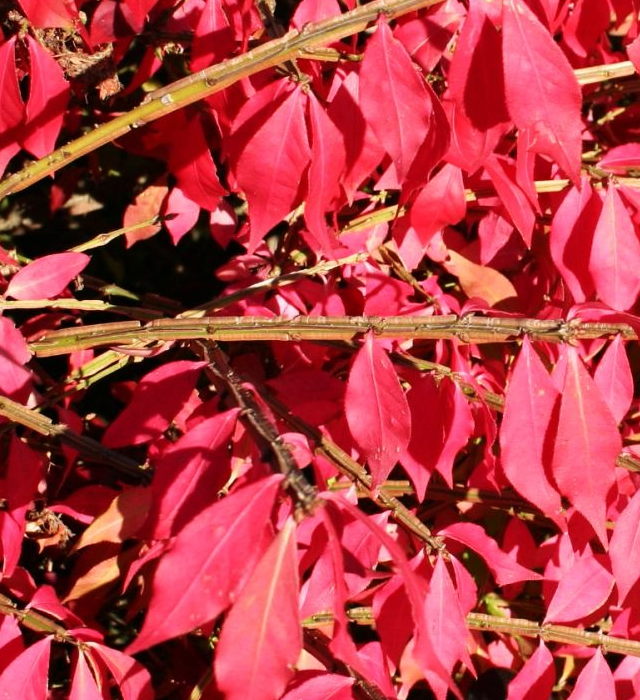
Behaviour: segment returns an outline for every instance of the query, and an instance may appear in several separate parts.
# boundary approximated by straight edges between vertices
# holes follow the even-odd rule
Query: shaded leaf
[[[258,700],[275,700],[280,697],[293,673],[293,668],[302,649],[302,632],[298,612],[298,599],[299,587],[295,538],[296,528],[294,520],[289,518],[259,562],[229,613],[222,627],[215,657],[215,674],[218,685],[228,700],[243,700],[248,697]]]
[[[20,269],[11,280],[7,288],[6,295],[19,300],[25,300],[46,299],[54,297],[61,293],[74,278],[88,265],[90,258],[85,253],[68,252],[42,256]]]
[[[123,219],[123,227],[133,226],[160,215],[165,200],[169,191],[164,178],[160,178],[156,183],[150,185],[137,195],[132,203],[126,208]],[[160,231],[161,224],[157,223],[126,232],[125,236],[127,247],[131,247],[136,242],[150,238]]]
[[[77,655],[71,680],[71,686],[69,694],[69,700],[104,700],[104,697],[97,684],[86,658],[84,651],[79,650]]]
[[[361,349],[356,354],[349,375],[345,397],[345,412],[350,431],[368,463],[372,474],[374,484],[380,484],[387,476],[398,459],[400,452],[407,447],[411,435],[410,414],[407,400],[394,368],[386,353],[375,340],[373,334],[369,332]]]
[[[103,445],[110,447],[118,447],[146,443],[159,437],[187,401],[195,385],[201,370],[207,363],[182,360],[164,364],[148,373],[137,385],[131,401],[108,428],[103,437]]]
[[[493,574],[498,585],[530,580],[537,580],[542,579],[540,575],[519,565],[515,560],[499,548],[496,541],[487,535],[481,526],[474,523],[464,522],[459,522],[450,525],[439,531],[439,535],[457,541],[473,550],[482,557]]]
[[[128,648],[129,653],[134,653],[187,632],[213,619],[229,606],[250,575],[272,538],[269,518],[282,477],[275,475],[238,490],[202,511],[177,534],[169,549],[162,557],[154,576],[148,612],[139,635]]]
[[[99,643],[87,642],[87,646],[91,648],[96,656],[108,670],[115,680],[118,688],[124,700],[153,700],[155,696],[149,673],[142,665],[130,656],[122,652]]]
[[[0,45],[0,133],[6,132],[19,125],[24,116],[24,108],[17,76],[15,57],[15,49],[16,37],[12,37]]]

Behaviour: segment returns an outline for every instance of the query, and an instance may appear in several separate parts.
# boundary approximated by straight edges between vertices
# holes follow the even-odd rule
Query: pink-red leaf
[[[509,682],[507,700],[537,700],[550,697],[555,681],[555,671],[553,657],[542,640],[541,640],[535,652],[526,662],[515,677]]]
[[[474,668],[467,650],[468,633],[465,617],[456,591],[443,558],[438,557],[431,577],[425,603],[425,613],[433,647],[437,649],[440,660],[447,671],[451,673],[455,664],[460,661],[469,669]]]
[[[619,602],[622,603],[634,585],[640,578],[640,558],[629,554],[637,551],[640,544],[640,491],[637,491],[618,517],[610,542],[609,552],[611,565],[619,595]]]
[[[296,549],[296,527],[293,519],[289,518],[256,567],[229,613],[222,627],[215,657],[215,674],[218,685],[227,700],[243,700],[249,697],[255,700],[275,700],[280,697],[293,673],[293,668],[302,649],[302,633],[298,611],[299,582]]]
[[[321,672],[301,682],[283,696],[281,700],[309,700],[311,697],[314,700],[353,700],[353,695],[351,689],[354,683],[355,679],[347,676]]]
[[[599,195],[595,192],[586,176],[584,176],[580,188],[572,187],[556,210],[552,222],[550,237],[550,250],[553,261],[576,302],[583,302],[593,294],[595,288],[589,266],[589,258],[594,231],[602,210],[602,203]]]
[[[594,380],[607,404],[612,415],[617,423],[621,422],[629,409],[633,400],[634,386],[633,376],[625,348],[625,344],[620,335],[616,335],[609,345],[597,367],[594,376]]]
[[[553,410],[558,394],[547,372],[527,337],[525,337],[520,354],[515,364],[506,394],[500,438],[502,464],[505,474],[515,489],[561,527],[566,527],[561,516],[561,499],[549,475],[550,465],[545,457],[545,444]],[[526,434],[527,450],[522,450],[522,438]]]
[[[573,691],[567,700],[592,700],[597,697],[600,700],[616,700],[616,693],[613,675],[608,664],[599,648],[597,648],[592,658],[582,671],[577,680]]]
[[[48,636],[31,645],[8,665],[0,675],[0,697],[4,700],[46,700],[49,696],[48,683],[49,660],[51,648],[52,636]]]
[[[606,602],[610,595],[614,584],[614,578],[598,561],[588,549],[561,577],[552,599],[549,603],[545,618],[546,622],[567,623],[582,620],[597,610]]]
[[[360,105],[367,120],[394,163],[399,183],[403,183],[416,156],[429,131],[431,124],[430,98],[424,80],[401,43],[395,39],[386,21],[380,20],[376,32],[367,43],[360,73]]]
[[[553,158],[574,183],[578,183],[581,158],[581,93],[571,65],[546,28],[542,25],[523,0],[503,0],[503,42],[505,86],[509,113],[518,128],[531,130],[534,151]]]
[[[19,270],[12,279],[7,288],[6,295],[19,300],[29,300],[53,298],[62,292],[71,281],[86,267],[90,259],[85,253],[67,252],[40,257]]]
[[[542,576],[521,566],[511,557],[499,548],[496,542],[486,533],[482,527],[474,523],[464,522],[457,522],[439,531],[439,535],[457,541],[473,550],[482,557],[493,574],[498,585],[530,580],[539,580]]]
[[[115,680],[118,688],[124,700],[151,700],[155,697],[149,672],[138,662],[129,655],[100,643],[87,642],[87,644],[108,670]]]
[[[407,447],[411,435],[410,414],[406,397],[400,385],[394,368],[385,351],[375,340],[373,334],[368,333],[363,345],[356,355],[349,376],[345,397],[345,412],[350,431],[368,463],[372,474],[374,483],[379,484],[385,479],[398,459],[400,452]]]
[[[236,170],[236,176],[239,184],[247,197],[251,230],[249,252],[254,251],[264,235],[299,204],[300,186],[311,155],[304,115],[304,104],[306,97],[300,88],[295,88],[272,112],[256,131],[240,155]],[[279,134],[274,142],[273,134]]]
[[[77,657],[71,681],[71,686],[69,694],[69,700],[104,700],[104,696],[97,685],[96,680],[87,661],[84,651],[78,650]]]
[[[158,438],[167,427],[188,399],[195,385],[199,374],[205,363],[183,360],[166,363],[148,373],[137,386],[132,400],[109,427],[103,437],[103,444],[109,447],[119,447],[146,443]]]
[[[607,540],[605,525],[607,495],[615,480],[615,460],[622,447],[622,441],[615,422],[595,383],[584,367],[576,348],[567,345],[567,365],[561,398],[557,432],[553,455],[553,475],[560,491],[590,523],[602,543],[606,548]]]
[[[345,166],[345,151],[344,138],[315,96],[310,92],[308,103],[312,139],[311,162],[308,175],[308,191],[305,203],[304,217],[309,230],[317,242],[320,250],[328,256],[333,257],[335,248],[339,246],[334,233],[330,231],[326,223],[325,214],[330,208],[333,201],[339,193],[339,180]]]
[[[635,302],[640,290],[640,277],[637,273],[640,266],[640,244],[632,219],[619,194],[615,185],[610,182],[605,196],[603,207],[594,232],[589,265],[597,293],[601,300],[615,310],[624,311],[630,308]]]
[[[255,565],[267,547],[272,537],[269,518],[281,480],[281,476],[272,476],[237,491],[203,510],[176,535],[169,550],[162,557],[155,573],[148,612],[140,634],[127,650],[134,653],[186,632],[213,619],[227,607],[251,574]]]

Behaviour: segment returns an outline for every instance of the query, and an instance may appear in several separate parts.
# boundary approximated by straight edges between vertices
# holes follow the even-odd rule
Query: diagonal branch
[[[390,19],[439,3],[444,0],[376,0],[339,16],[306,25],[301,31],[293,30],[283,36],[256,47],[248,52],[224,61],[180,80],[154,93],[136,108],[103,124],[0,182],[0,199],[7,195],[24,189],[81,157],[133,130],[214,94],[242,79],[266,69],[298,58],[313,50],[362,31],[381,14]]]

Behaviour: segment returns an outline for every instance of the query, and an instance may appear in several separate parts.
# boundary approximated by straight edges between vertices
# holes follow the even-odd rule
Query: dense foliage
[[[0,381],[0,698],[142,699],[157,698],[297,699],[468,698],[629,700],[640,696],[640,449],[640,409],[634,376],[639,366],[640,192],[638,0],[288,0],[21,0],[0,5]]]

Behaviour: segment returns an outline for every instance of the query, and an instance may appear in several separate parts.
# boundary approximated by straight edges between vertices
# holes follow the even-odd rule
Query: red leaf
[[[329,646],[333,653],[362,674],[364,669],[358,657],[356,648],[348,630],[348,622],[345,612],[345,607],[348,595],[345,579],[344,557],[341,542],[337,527],[340,523],[340,513],[336,505],[329,502],[323,510],[322,515],[328,538],[327,546],[332,562],[333,583],[332,588],[334,592],[332,609],[334,614],[333,635]]]
[[[563,23],[562,34],[563,40],[577,56],[586,57],[596,46],[601,35],[608,29],[610,21],[610,8],[599,0],[577,0],[574,4],[568,19]]]
[[[634,387],[633,377],[625,348],[625,344],[620,335],[616,335],[609,345],[597,367],[594,376],[594,381],[607,404],[612,415],[618,424],[622,421],[630,407],[633,399]]]
[[[549,517],[562,529],[566,528],[561,512],[562,508],[560,496],[550,478],[548,461],[545,457],[545,444],[553,410],[558,396],[550,377],[532,346],[529,338],[525,336],[520,354],[515,364],[506,394],[500,438],[502,465],[506,476],[517,491]],[[528,449],[522,450],[522,435],[526,435]]]
[[[425,603],[425,614],[433,647],[438,650],[439,659],[446,670],[451,673],[457,661],[461,661],[468,669],[474,669],[467,650],[467,642],[468,634],[465,615],[462,609],[459,598],[442,557],[438,557],[431,577]]]
[[[606,504],[608,492],[615,482],[615,461],[622,448],[622,441],[615,422],[595,383],[584,367],[575,347],[567,346],[567,365],[560,405],[559,418],[553,456],[553,475],[561,493],[569,499],[576,508],[589,522],[605,548],[607,544],[605,523],[606,517]]]
[[[180,142],[180,147],[169,147],[168,167],[170,171],[176,178],[178,186],[189,199],[208,211],[214,211],[220,202],[220,198],[226,193],[219,181],[214,163],[199,115],[190,118],[186,115],[184,128],[188,130],[189,138]]]
[[[231,53],[235,45],[232,29],[227,19],[222,3],[218,0],[206,0],[203,7],[194,32],[191,50],[191,71],[195,73],[228,57]]]
[[[640,578],[640,558],[629,554],[637,551],[640,544],[640,491],[637,491],[618,517],[610,542],[609,552],[611,564],[619,596],[619,603],[622,604],[633,586]]]
[[[74,0],[18,0],[26,16],[31,24],[38,28],[47,28],[51,27],[70,28],[79,19]]]
[[[26,106],[26,119],[24,135],[21,141],[23,147],[40,159],[53,151],[61,128],[69,94],[69,85],[65,79],[61,68],[52,56],[36,41],[27,35],[30,60],[30,91]]]
[[[574,689],[568,700],[592,700],[597,697],[600,700],[616,700],[616,693],[613,675],[608,664],[599,648],[597,648],[592,658],[582,671],[579,676],[575,684]]]
[[[497,584],[501,586],[510,583],[529,580],[540,580],[540,575],[521,566],[513,559],[499,548],[495,540],[488,536],[480,526],[474,523],[457,522],[439,531],[438,535],[460,542],[474,551],[482,557],[493,574]]]
[[[394,564],[398,567],[410,606],[414,624],[414,643],[412,655],[432,687],[443,699],[447,688],[457,693],[447,672],[442,665],[432,644],[424,608],[424,585],[411,568],[403,549],[381,528],[373,522],[356,507],[352,505],[339,494],[325,491],[322,495],[326,500],[333,500],[343,509],[348,511],[353,517],[361,521],[379,540],[392,557]]]
[[[0,697],[4,700],[45,700],[49,697],[48,686],[48,675],[52,636],[48,636],[31,645],[8,665],[0,675]]]
[[[319,250],[329,257],[334,257],[334,250],[340,246],[334,233],[330,231],[326,223],[325,214],[331,207],[340,190],[339,181],[345,166],[345,149],[343,136],[331,120],[314,95],[310,92],[308,103],[312,139],[311,162],[308,175],[308,191],[305,203],[304,217],[310,232],[318,243]]]
[[[605,303],[615,310],[622,311],[629,309],[635,302],[640,290],[640,277],[637,273],[640,262],[640,246],[633,222],[613,183],[609,183],[605,197],[603,207],[595,229],[589,264],[589,269],[592,274],[597,294]]]
[[[550,697],[555,683],[555,670],[553,657],[541,639],[535,652],[526,662],[515,677],[509,682],[507,700],[536,700]]]
[[[351,689],[356,679],[347,676],[328,673],[317,672],[317,674],[308,679],[301,682],[283,696],[281,700],[308,700],[312,698],[315,700],[353,700],[353,695]]]
[[[67,252],[40,257],[19,270],[14,276],[7,287],[6,295],[19,300],[29,300],[53,298],[62,292],[71,281],[86,267],[91,259],[85,253]]]
[[[8,131],[19,125],[24,116],[24,106],[21,95],[18,80],[15,59],[15,46],[16,38],[15,36],[0,45],[0,133]]]
[[[119,447],[146,443],[158,438],[185,404],[192,392],[201,370],[207,363],[184,360],[166,363],[148,373],[136,387],[133,398],[112,424],[108,427],[103,436],[103,444],[108,447]]]
[[[576,302],[583,302],[592,295],[595,289],[589,266],[589,258],[593,234],[602,209],[602,202],[599,196],[593,189],[587,177],[583,176],[580,189],[573,186],[556,211],[552,222],[550,238],[550,250],[553,261]]]
[[[355,356],[350,372],[345,397],[345,412],[350,431],[368,463],[372,474],[374,485],[380,484],[388,475],[394,465],[398,461],[400,452],[407,447],[411,435],[410,414],[406,397],[400,385],[394,368],[386,353],[375,340],[372,333],[366,335],[364,344]]]
[[[278,475],[256,482],[211,505],[187,523],[174,539],[170,548],[162,557],[154,576],[148,612],[139,636],[128,648],[128,653],[135,653],[166,640],[186,633],[218,616],[232,601],[249,577],[272,537],[269,518],[282,478]]]
[[[408,229],[412,229],[423,248],[427,246],[435,234],[446,226],[456,224],[465,216],[466,208],[465,190],[460,169],[450,164],[445,164],[437,173],[420,191],[412,205],[408,215],[398,220],[394,228],[394,238],[401,242]]]
[[[159,215],[169,190],[165,183],[165,179],[161,178],[154,184],[150,185],[137,195],[132,203],[126,207],[123,219],[123,228],[135,225]],[[153,236],[161,229],[161,224],[153,224],[124,233],[128,248],[135,243]]]
[[[143,666],[130,656],[122,652],[99,643],[91,642],[85,642],[106,667],[115,680],[118,688],[124,700],[153,700],[155,696],[151,682],[151,678],[148,672]]]
[[[606,602],[610,595],[614,584],[614,577],[598,562],[589,549],[561,576],[552,599],[549,603],[544,622],[566,623],[580,621],[599,609]]]
[[[386,21],[380,20],[375,33],[368,41],[360,71],[360,103],[363,113],[395,165],[399,183],[403,183],[415,158],[431,127],[431,99],[424,80],[402,44],[394,38]]]
[[[567,59],[550,34],[522,0],[503,0],[503,35],[504,71],[508,110],[517,128],[530,130],[535,151],[548,156],[554,160],[577,186],[581,160],[581,92],[575,76]]]
[[[289,518],[256,567],[229,613],[222,627],[215,657],[215,673],[218,686],[228,700],[243,700],[248,697],[257,700],[275,700],[280,697],[293,673],[293,668],[302,650],[302,634],[298,612],[299,587],[296,548],[296,527],[293,519]]]
[[[509,122],[509,116],[506,106],[505,88],[504,84],[502,47],[499,33],[485,14],[484,3],[472,2],[457,41],[448,76],[449,92],[456,104],[475,129],[485,132],[499,124]]]
[[[255,250],[264,235],[299,204],[300,186],[311,156],[304,116],[304,104],[306,97],[300,88],[294,88],[259,127],[241,153],[237,164],[236,175],[239,184],[247,197],[251,230],[249,252]],[[278,134],[278,138],[274,143],[273,134]]]

